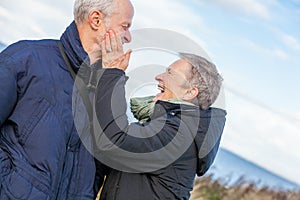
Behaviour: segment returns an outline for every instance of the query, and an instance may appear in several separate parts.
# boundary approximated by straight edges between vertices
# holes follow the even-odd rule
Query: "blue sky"
[[[232,151],[261,166],[300,184],[300,175],[298,171],[300,164],[299,146],[300,132],[300,96],[297,90],[300,85],[300,30],[299,26],[300,18],[300,0],[207,0],[153,0],[149,1],[137,0],[132,0],[135,8],[135,15],[132,29],[149,28],[162,28],[178,32],[187,36],[203,47],[222,73],[224,81],[228,119],[222,140],[221,146]],[[14,0],[0,2],[0,24],[2,28],[0,34],[0,42],[7,44],[23,39],[58,38],[72,20],[72,10],[73,0],[38,0]]]

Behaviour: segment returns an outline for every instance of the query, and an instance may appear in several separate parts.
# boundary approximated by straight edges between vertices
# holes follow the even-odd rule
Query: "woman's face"
[[[159,82],[158,84],[158,88],[160,91],[153,100],[153,101],[162,100],[166,100],[174,98],[181,99],[181,101],[185,93],[186,94],[190,87],[189,85],[188,78],[190,75],[192,67],[189,63],[182,59],[176,61],[167,68],[166,72],[163,73],[156,76],[155,79]]]

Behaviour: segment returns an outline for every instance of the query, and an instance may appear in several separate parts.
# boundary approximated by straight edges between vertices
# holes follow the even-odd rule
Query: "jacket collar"
[[[200,107],[193,105],[181,104],[164,101],[159,101],[155,104],[153,116],[152,114],[151,118],[159,117],[167,113],[168,114],[172,115],[181,114],[194,117],[201,118],[221,117],[225,117],[227,113],[226,112],[225,110],[218,108],[210,107],[209,109],[205,110],[200,109]]]
[[[97,81],[97,77],[99,73],[98,70],[102,68],[102,64],[101,60],[99,60],[92,65],[90,65],[90,61],[88,55],[83,48],[75,21],[73,21],[67,28],[65,32],[62,35],[60,39],[64,47],[65,52],[67,55],[69,59],[73,69],[77,74],[84,82],[88,87],[93,89],[96,87]]]
[[[62,35],[60,39],[64,47],[66,53],[68,57],[75,72],[77,73],[77,72],[81,65],[89,65],[90,61],[88,55],[83,48],[82,43],[81,43],[77,27],[75,23],[75,21],[73,21],[66,29],[64,33]]]

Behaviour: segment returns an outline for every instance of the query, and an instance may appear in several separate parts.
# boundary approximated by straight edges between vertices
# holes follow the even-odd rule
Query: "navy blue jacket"
[[[73,103],[83,107],[82,101],[77,101],[74,97],[73,88],[74,82],[65,62],[62,57],[57,44],[59,40],[42,40],[38,41],[21,41],[7,47],[0,55],[0,124],[1,128],[0,139],[0,199],[44,199],[69,199],[73,200],[94,199],[93,185],[96,171],[93,157],[86,149],[79,137],[73,122],[72,103],[72,92],[73,94]],[[75,23],[73,21],[63,34],[60,39],[75,71],[85,62],[88,66],[88,56],[81,44]],[[87,114],[82,112],[82,123],[88,122]]]
[[[95,134],[99,151],[98,157],[106,164],[112,168],[108,171],[104,186],[101,193],[101,200],[168,200],[188,200],[193,186],[194,179],[196,174],[200,176],[204,174],[212,164],[218,150],[225,122],[226,111],[216,108],[210,108],[206,110],[201,110],[197,106],[172,103],[164,101],[158,101],[154,108],[154,112],[151,116],[151,120],[143,124],[137,123],[128,124],[126,113],[125,86],[126,78],[123,71],[116,69],[105,69],[98,84],[95,99],[95,112],[99,125],[98,130]],[[107,142],[103,141],[108,138]]]

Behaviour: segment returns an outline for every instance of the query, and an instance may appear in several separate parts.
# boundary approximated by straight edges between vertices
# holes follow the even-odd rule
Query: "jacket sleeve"
[[[11,58],[7,55],[4,54],[6,53],[1,53],[0,56],[0,89],[0,126],[3,126],[2,125],[9,115],[13,109],[17,98],[17,87],[16,74],[15,65]]]
[[[16,101],[17,95],[16,73],[14,69],[14,64],[10,58],[3,53],[1,53],[0,56],[0,111],[0,129],[7,118],[13,109],[14,105]],[[2,183],[2,177],[6,174],[7,174],[10,169],[10,162],[8,158],[7,153],[0,147],[0,183]]]
[[[101,160],[105,164],[113,168],[124,171],[137,172],[142,169],[149,171],[154,171],[170,164],[181,156],[176,154],[181,152],[179,150],[181,144],[169,145],[169,143],[173,143],[175,135],[180,142],[186,139],[186,132],[178,130],[180,122],[180,118],[170,116],[169,118],[165,115],[154,119],[149,122],[144,124],[134,123],[129,124],[126,113],[127,105],[125,97],[125,84],[127,79],[123,71],[116,69],[105,69],[98,83],[94,104],[94,120],[94,131],[97,148],[97,153],[96,158]],[[187,146],[189,147],[193,139],[192,137],[190,142]]]
[[[213,163],[214,160],[216,156],[217,152],[219,148],[220,140],[220,138],[219,138],[213,147],[209,152],[208,154],[203,157],[199,155],[198,159],[197,174],[199,176],[201,176],[205,174]]]
[[[204,128],[200,128],[201,132],[196,135],[195,140],[196,145],[198,150],[198,158],[197,175],[200,176],[204,175],[208,170],[213,163],[214,160],[218,151],[226,119],[225,117],[226,113],[226,111],[220,110],[214,111],[213,109],[211,116],[207,117],[206,120],[201,119],[200,123],[200,127],[206,127]]]

